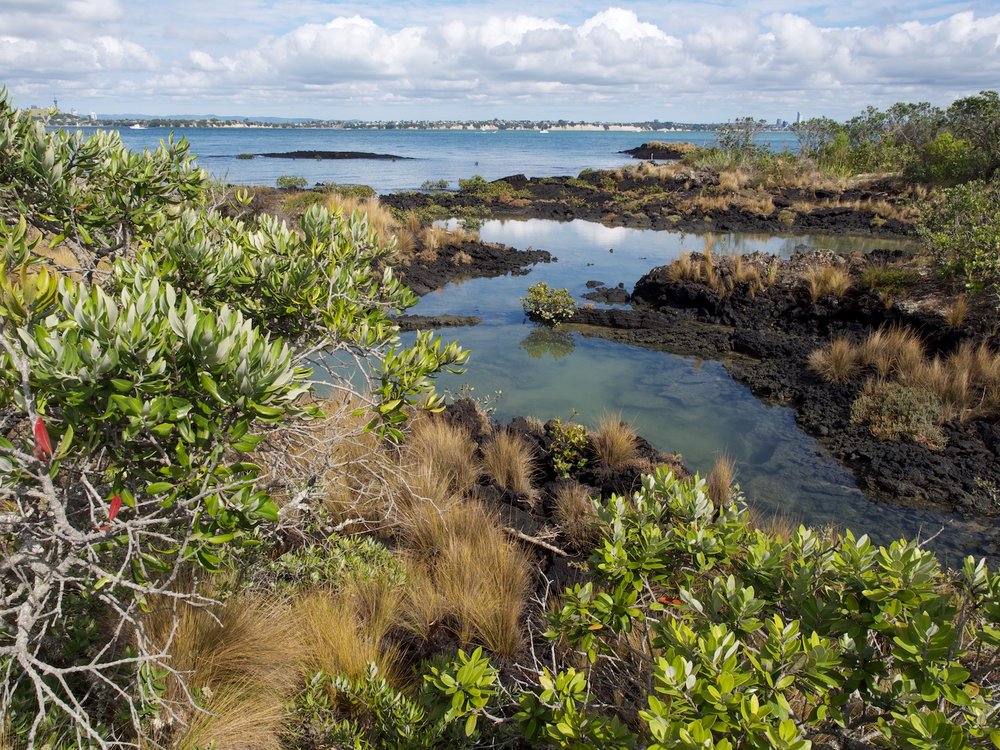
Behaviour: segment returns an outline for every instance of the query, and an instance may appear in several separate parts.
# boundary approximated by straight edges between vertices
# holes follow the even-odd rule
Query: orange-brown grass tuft
[[[294,605],[295,617],[302,627],[297,642],[307,656],[307,664],[314,669],[321,669],[330,674],[341,674],[354,678],[362,676],[368,663],[376,662],[381,673],[397,685],[403,680],[402,665],[398,648],[386,636],[390,629],[400,619],[402,592],[384,581],[366,583],[349,583],[342,591],[335,593],[320,589],[309,592],[297,600]]]
[[[827,381],[834,382],[844,382],[857,373],[860,363],[860,355],[857,347],[845,337],[837,337],[829,346],[814,351],[809,355],[808,364],[811,369]]]
[[[426,497],[443,499],[449,495],[467,491],[479,476],[480,469],[476,457],[476,445],[466,430],[437,417],[429,416],[416,421],[407,444],[405,455],[409,466],[412,488]]]
[[[850,288],[851,282],[850,276],[846,270],[834,265],[812,266],[804,272],[803,277],[809,290],[810,298],[815,302],[830,295],[841,297]]]
[[[170,655],[165,664],[179,675],[167,678],[165,699],[184,720],[183,726],[166,719],[165,732],[172,735],[171,747],[191,749],[212,745],[220,750],[276,750],[281,747],[280,738],[285,703],[295,686],[303,656],[296,625],[284,604],[244,594],[210,610],[163,597],[153,601],[145,622],[151,640]],[[202,712],[190,707],[182,678],[189,692],[200,701]]]
[[[482,447],[484,471],[503,489],[520,495],[533,495],[532,480],[536,470],[536,462],[533,449],[521,436],[501,429],[485,442]]]
[[[877,329],[863,341],[859,348],[860,359],[863,364],[874,366],[879,376],[884,378],[895,372],[905,379],[912,376],[923,366],[926,354],[925,348],[919,336],[909,328],[898,326]]]
[[[365,198],[360,198],[340,193],[332,192],[326,202],[330,210],[339,213],[346,218],[356,212],[365,215],[369,226],[375,233],[381,245],[386,246],[393,242],[399,228],[397,221],[390,211],[381,204],[376,196]]]
[[[434,565],[434,574],[438,589],[451,610],[456,634],[464,643],[479,643],[501,657],[513,657],[524,643],[521,622],[528,590],[528,562],[523,552],[509,541],[491,516],[474,502],[455,507],[449,517],[449,540]]]
[[[599,420],[596,433],[591,433],[591,440],[595,454],[600,461],[613,470],[619,471],[625,468],[633,462],[637,456],[638,440],[636,433],[630,424],[622,421],[620,414],[604,414]]]
[[[743,188],[747,183],[749,179],[748,173],[742,169],[737,168],[720,171],[718,178],[718,186],[720,190],[727,192],[736,192]]]
[[[964,323],[967,315],[968,307],[968,301],[966,295],[962,294],[956,297],[943,311],[943,316],[948,326],[952,328],[960,328]]]
[[[576,550],[583,552],[592,548],[599,538],[599,529],[595,510],[586,487],[573,480],[565,480],[556,487],[554,497],[554,516],[560,528]]]
[[[733,460],[725,455],[718,455],[706,483],[706,491],[710,499],[718,506],[724,505],[730,501],[734,490],[735,476],[735,465]]]

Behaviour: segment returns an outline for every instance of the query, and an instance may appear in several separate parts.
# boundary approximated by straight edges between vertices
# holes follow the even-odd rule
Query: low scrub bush
[[[309,184],[306,178],[300,176],[288,175],[281,175],[276,180],[276,184],[278,188],[286,190],[302,190]]]
[[[599,533],[596,513],[587,488],[573,480],[566,480],[558,484],[554,497],[553,513],[561,531],[568,539],[574,548],[581,551],[589,551],[598,538]]]
[[[918,386],[889,381],[885,382],[870,382],[854,402],[851,409],[851,419],[854,423],[867,425],[874,436],[884,440],[900,441],[911,440],[925,444],[929,448],[939,450],[944,447],[946,439],[940,427],[942,412],[942,404],[939,398],[929,390]]]
[[[655,750],[682,747],[780,747],[807,750],[818,737],[845,747],[876,741],[888,747],[984,747],[997,736],[994,719],[1000,663],[1000,578],[982,561],[967,558],[960,571],[943,572],[932,553],[904,539],[879,548],[865,536],[821,534],[800,526],[783,538],[753,529],[746,507],[737,499],[716,507],[700,481],[681,480],[662,468],[647,478],[633,498],[612,497],[600,503],[601,541],[588,560],[595,579],[565,589],[559,606],[550,616],[548,637],[586,664],[586,674],[579,673],[580,661],[542,672],[535,690],[521,699],[523,733],[559,747],[645,747]],[[621,643],[637,632],[650,646],[634,652],[650,670],[650,681],[623,682]],[[615,720],[634,711],[641,719],[642,740]],[[598,708],[602,700],[617,706],[612,712]]]
[[[925,206],[917,230],[925,245],[935,257],[942,268],[963,278],[971,291],[990,290],[994,292],[1000,291],[1000,170],[989,182],[977,180],[942,191]]]
[[[528,295],[520,299],[525,312],[531,320],[551,325],[557,325],[572,316],[576,310],[576,303],[568,289],[554,289],[544,282],[539,282],[528,287]]]
[[[894,295],[899,295],[904,293],[920,282],[921,278],[919,273],[910,269],[906,269],[888,265],[870,265],[863,270],[859,279],[859,286],[864,290],[884,293]]]
[[[550,452],[550,456],[556,476],[563,478],[569,478],[571,474],[583,468],[587,463],[586,451],[588,444],[588,434],[586,428],[582,425],[570,422],[564,422],[558,418],[552,421]]]

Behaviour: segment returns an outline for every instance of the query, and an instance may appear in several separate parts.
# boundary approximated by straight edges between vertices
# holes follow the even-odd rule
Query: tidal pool
[[[604,412],[617,412],[660,450],[682,453],[686,466],[705,475],[719,454],[728,455],[737,464],[737,480],[749,503],[762,512],[814,525],[834,524],[885,544],[901,536],[931,538],[930,545],[954,565],[966,554],[988,555],[990,528],[947,514],[897,508],[869,501],[858,489],[850,472],[833,460],[819,444],[796,426],[792,409],[760,402],[748,389],[732,380],[719,362],[669,354],[537,326],[526,320],[519,303],[528,286],[538,281],[569,288],[581,304],[588,279],[631,288],[643,273],[688,251],[710,248],[719,255],[765,251],[787,256],[802,246],[845,252],[906,244],[868,238],[708,234],[702,235],[608,227],[593,222],[487,221],[480,228],[482,240],[549,250],[558,262],[535,265],[527,275],[457,282],[423,297],[411,313],[477,315],[483,320],[479,326],[441,331],[445,339],[455,339],[472,352],[466,373],[439,377],[439,389],[485,401],[500,421],[519,415],[571,418],[593,426]]]

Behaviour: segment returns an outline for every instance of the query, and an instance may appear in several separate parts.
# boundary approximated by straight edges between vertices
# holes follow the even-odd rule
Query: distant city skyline
[[[0,0],[0,86],[7,86],[18,106],[46,106],[57,97],[63,111],[94,112],[372,120],[555,119],[619,122],[647,121],[718,122],[749,115],[771,122],[824,115],[844,119],[871,105],[884,107],[896,101],[926,101],[940,105],[1000,84],[1000,18],[994,0],[878,3],[850,0],[834,5],[816,0],[635,1],[613,4],[556,0],[541,7],[521,0],[432,2],[428,0],[345,2],[314,0],[174,0],[171,4],[143,0]]]

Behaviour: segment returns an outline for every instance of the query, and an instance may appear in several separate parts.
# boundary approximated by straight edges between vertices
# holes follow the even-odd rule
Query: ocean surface
[[[273,186],[280,175],[304,177],[309,183],[367,184],[380,193],[419,189],[426,180],[445,180],[456,189],[458,180],[478,174],[490,180],[521,173],[529,177],[576,175],[585,168],[613,168],[636,160],[620,152],[653,140],[690,142],[710,146],[716,141],[713,131],[685,132],[553,131],[546,133],[535,131],[368,130],[241,128],[120,129],[123,142],[131,149],[154,148],[172,133],[187,140],[200,165],[216,178],[230,183]],[[241,155],[311,150],[369,152],[406,157],[395,160],[319,160],[313,159],[237,158]],[[793,150],[797,141],[791,132],[766,132],[761,135],[759,144],[777,150]]]

